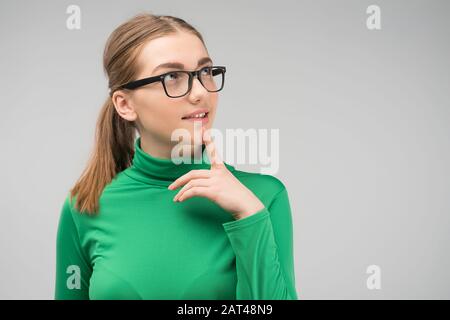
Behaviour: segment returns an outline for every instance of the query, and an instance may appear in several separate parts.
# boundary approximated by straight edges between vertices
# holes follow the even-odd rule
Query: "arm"
[[[55,300],[72,300],[89,299],[89,281],[92,271],[90,263],[80,244],[79,234],[73,218],[68,196],[67,196],[61,211],[57,233],[56,246],[56,271],[55,294]]]
[[[266,300],[297,300],[298,298],[295,286],[295,274],[293,256],[293,229],[291,212],[287,190],[283,187],[269,206],[248,217],[224,223],[223,226],[228,236],[236,256],[237,282],[236,299]]]

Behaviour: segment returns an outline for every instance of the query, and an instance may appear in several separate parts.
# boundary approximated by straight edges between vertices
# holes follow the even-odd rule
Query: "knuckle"
[[[191,186],[194,187],[195,187],[199,185],[199,181],[198,180],[195,180],[191,181]]]

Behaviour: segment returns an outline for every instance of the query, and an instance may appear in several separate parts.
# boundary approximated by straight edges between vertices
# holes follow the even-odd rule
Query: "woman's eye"
[[[206,67],[202,69],[202,73],[203,72],[208,75],[209,74],[211,73],[211,67]]]
[[[177,73],[170,73],[166,75],[167,80],[176,80],[178,76]]]

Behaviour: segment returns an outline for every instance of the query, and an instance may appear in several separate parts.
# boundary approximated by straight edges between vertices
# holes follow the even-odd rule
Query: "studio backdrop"
[[[86,165],[94,144],[95,127],[100,109],[108,94],[108,81],[102,69],[103,50],[109,34],[122,22],[141,12],[182,17],[202,33],[214,64],[227,66],[225,87],[220,94],[214,126],[220,132],[243,132],[246,141],[225,159],[241,170],[273,175],[283,182],[289,193],[293,223],[295,283],[299,299],[450,299],[450,127],[450,2],[445,0],[358,1],[354,0],[282,1],[86,1],[16,1],[8,0],[0,3],[0,95],[1,99],[0,134],[1,147],[0,168],[0,299],[53,299],[55,282],[55,247],[57,227],[64,199]],[[268,147],[252,153],[254,145]],[[241,162],[235,154],[248,154]]]

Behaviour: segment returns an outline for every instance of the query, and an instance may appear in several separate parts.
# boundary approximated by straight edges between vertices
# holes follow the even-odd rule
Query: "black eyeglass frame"
[[[193,79],[196,76],[199,81],[205,89],[209,92],[217,92],[223,89],[225,80],[226,66],[205,66],[198,70],[193,71],[181,70],[177,70],[169,71],[163,74],[136,80],[129,82],[118,87],[117,89],[126,89],[133,90],[145,85],[150,84],[156,82],[161,82],[163,86],[165,92],[167,96],[172,98],[176,98],[184,96],[189,93],[192,87]],[[189,77],[188,83],[188,87],[187,92],[182,95],[176,96],[170,96],[165,85],[164,78],[165,76],[175,72],[180,72],[187,73]],[[214,68],[221,70],[222,76],[222,80],[221,87],[217,90],[212,91],[207,89],[201,80],[200,76],[200,72],[206,68],[212,68],[214,72]]]

